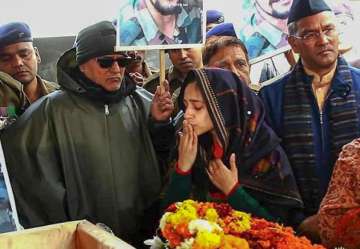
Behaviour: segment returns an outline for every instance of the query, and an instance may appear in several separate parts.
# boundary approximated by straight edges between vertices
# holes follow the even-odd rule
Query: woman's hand
[[[235,154],[233,153],[230,157],[230,169],[227,168],[220,159],[212,160],[209,165],[207,172],[212,183],[218,188],[227,196],[230,192],[238,182],[238,170],[236,164],[235,158]]]
[[[319,243],[321,242],[319,230],[319,215],[317,214],[313,215],[308,217],[304,220],[302,222],[299,226],[297,230],[298,230],[298,235],[305,236],[309,239],[315,243]]]
[[[180,137],[180,141],[178,151],[179,156],[178,163],[178,167],[181,171],[186,172],[188,172],[192,167],[195,161],[197,153],[198,143],[198,138],[192,126],[188,121],[184,120],[183,125],[183,132],[179,133]]]

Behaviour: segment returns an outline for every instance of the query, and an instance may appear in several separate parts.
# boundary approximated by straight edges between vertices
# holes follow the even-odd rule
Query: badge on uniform
[[[4,107],[0,107],[0,130],[1,130],[15,122],[16,118],[17,118],[15,106],[11,105],[10,106]]]

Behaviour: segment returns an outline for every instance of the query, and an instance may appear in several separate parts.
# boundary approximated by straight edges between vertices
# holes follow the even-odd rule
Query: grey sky
[[[0,25],[12,21],[23,21],[27,23],[31,26],[34,37],[43,37],[56,36],[73,35],[77,34],[79,30],[89,25],[97,22],[101,20],[111,20],[115,19],[119,8],[126,0],[102,0],[98,1],[84,0],[2,0],[1,6]],[[230,21],[241,13],[233,8],[242,0],[204,0],[205,8],[212,9],[217,9],[226,13],[226,21]],[[354,12],[359,13],[360,1],[353,1],[355,9]],[[360,15],[355,14],[356,18]]]
[[[89,25],[97,22],[101,20],[111,20],[115,18],[119,4],[122,0],[102,0],[98,1],[82,0],[2,0],[1,7],[0,24],[1,24],[13,21],[23,21],[27,23],[31,26],[34,37],[62,36],[67,35],[73,35],[77,34],[79,30]]]

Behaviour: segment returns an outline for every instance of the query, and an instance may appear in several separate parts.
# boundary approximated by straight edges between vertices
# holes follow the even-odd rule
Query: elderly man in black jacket
[[[158,88],[153,99],[151,94],[129,82],[124,76],[125,67],[129,62],[129,56],[114,51],[116,36],[115,29],[111,22],[104,21],[83,29],[77,36],[75,47],[64,53],[58,63],[58,81],[63,89],[47,96],[29,108],[1,137],[21,222],[26,227],[30,227],[71,220],[87,219],[95,223],[102,223],[110,227],[116,235],[137,247],[141,242],[140,230],[146,210],[157,200],[161,185],[161,179],[154,149],[164,146],[166,134],[172,134],[172,127],[169,118],[173,110],[169,89]],[[154,135],[161,129],[163,141]]]

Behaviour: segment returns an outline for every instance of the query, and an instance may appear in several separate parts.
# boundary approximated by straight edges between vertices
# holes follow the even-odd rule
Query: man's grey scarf
[[[319,178],[316,173],[315,151],[313,139],[311,98],[312,90],[310,84],[303,81],[304,71],[303,66],[300,61],[295,67],[285,87],[284,104],[284,131],[283,146],[286,151],[296,177],[298,186],[305,206],[305,214],[311,215],[316,213],[323,196],[320,191]],[[336,74],[340,76],[344,84],[340,84],[338,89],[331,88],[328,100],[330,105],[329,121],[331,150],[331,166],[335,163],[342,146],[351,141],[355,138],[359,137],[359,118],[357,113],[356,100],[356,95],[352,88],[352,78],[350,70],[345,60],[339,57],[338,61]]]

